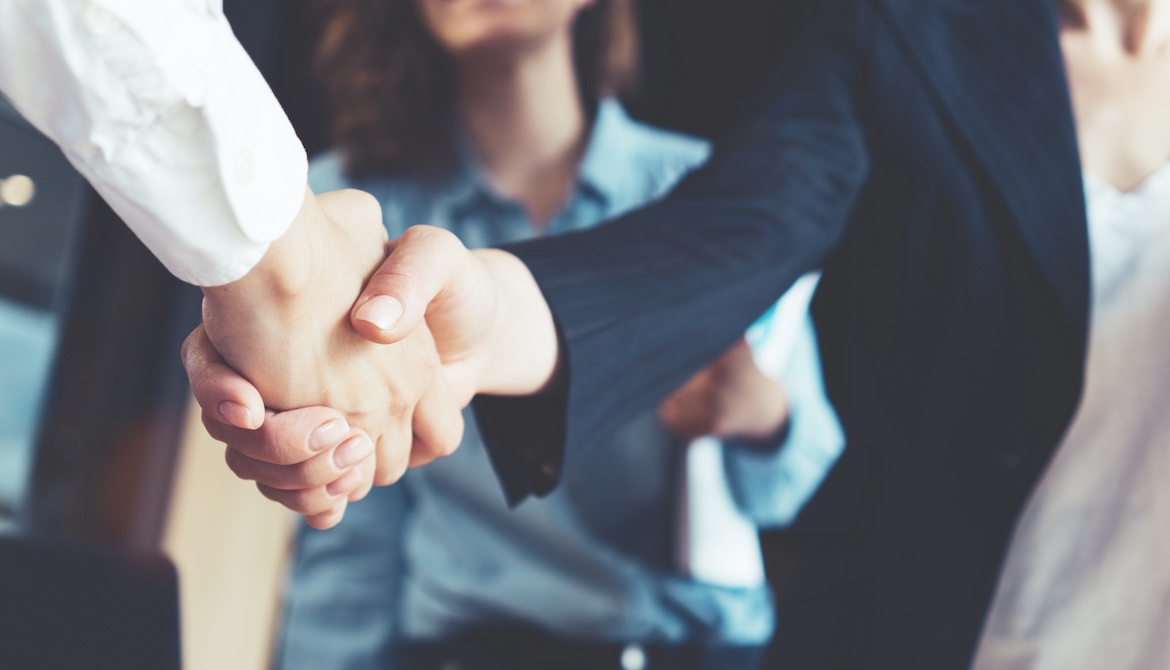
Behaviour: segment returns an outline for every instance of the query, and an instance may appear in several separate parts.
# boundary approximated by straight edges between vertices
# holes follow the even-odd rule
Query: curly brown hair
[[[454,97],[454,77],[449,57],[434,40],[418,15],[414,0],[322,0],[324,28],[317,52],[316,71],[328,95],[333,114],[332,135],[335,146],[344,153],[348,174],[356,177],[424,168],[444,156]],[[632,0],[598,0],[581,11],[574,25],[574,61],[583,102],[590,111],[602,95],[626,92],[637,78],[637,32]]]

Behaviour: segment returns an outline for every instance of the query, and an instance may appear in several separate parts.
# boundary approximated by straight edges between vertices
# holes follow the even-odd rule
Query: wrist
[[[744,410],[739,416],[738,424],[731,432],[731,436],[746,443],[772,443],[776,441],[776,435],[786,431],[790,416],[790,409],[787,395],[781,386],[753,368],[754,383],[749,384],[738,396],[738,403]]]
[[[230,365],[264,391],[266,400],[274,406],[284,406],[281,395],[296,377],[300,356],[309,356],[305,351],[295,352],[290,348],[304,346],[294,343],[293,333],[315,332],[319,324],[333,321],[320,312],[328,307],[321,295],[323,280],[311,281],[322,265],[319,255],[327,246],[325,226],[332,225],[323,214],[313,193],[306,189],[304,200],[297,216],[283,235],[271,244],[261,261],[245,277],[225,285],[204,288],[203,319],[206,334],[213,345]],[[346,303],[338,302],[342,314]]]
[[[312,191],[306,188],[301,208],[285,233],[271,244],[263,257],[244,277],[224,285],[202,288],[209,310],[226,317],[234,313],[253,313],[257,310],[278,310],[282,313],[307,291],[312,276],[314,239],[319,236],[320,226],[328,224]]]
[[[488,278],[488,283],[496,288],[494,299],[495,305],[488,334],[485,360],[476,393],[503,395],[531,395],[547,391],[555,385],[562,374],[562,359],[559,340],[552,314],[534,277],[521,260],[512,254],[497,249],[480,249],[472,252],[475,261],[480,264]]]

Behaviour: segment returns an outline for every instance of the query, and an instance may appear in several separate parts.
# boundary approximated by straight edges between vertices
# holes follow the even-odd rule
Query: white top
[[[1170,667],[1170,168],[1167,164],[1135,191],[1123,194],[1090,174],[1086,181],[1093,286],[1092,313],[1084,395],[1080,409],[1018,522],[973,667],[982,670],[1145,670]]]
[[[303,200],[307,171],[305,152],[279,104],[223,17],[221,0],[0,0],[0,90],[32,124],[52,139],[145,244],[179,279],[199,285],[219,285],[242,277],[289,226]]]

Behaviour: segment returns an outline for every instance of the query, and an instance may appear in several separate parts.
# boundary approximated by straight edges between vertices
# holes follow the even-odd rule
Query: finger
[[[287,465],[277,465],[253,459],[230,447],[226,448],[225,459],[229,468],[238,478],[260,482],[275,489],[288,490],[308,489],[332,484],[354,467],[372,457],[374,453],[374,442],[362,432],[356,432],[353,436],[334,449],[319,454],[299,464]]]
[[[359,485],[348,494],[347,499],[350,502],[356,502],[365,498],[372,488],[376,467],[376,456],[370,456],[357,465],[354,469],[361,473],[361,480]]]
[[[343,519],[347,504],[344,499],[332,509],[322,514],[305,516],[305,521],[312,527],[319,530],[326,530],[335,526]]]
[[[205,334],[204,328],[201,324],[184,341],[181,351],[181,358],[194,395],[199,405],[217,420],[228,425],[250,430],[258,428],[263,424],[265,416],[264,405],[259,393],[251,383],[226,365]]]
[[[391,253],[370,279],[351,312],[351,324],[366,339],[381,343],[397,342],[414,330],[425,315],[428,306],[439,293],[459,278],[463,260],[467,258],[466,248],[452,233],[440,228],[428,226],[415,226],[410,228],[395,242],[390,245]]]
[[[464,429],[464,423],[461,406],[445,378],[439,377],[437,382],[423,394],[415,408],[412,420],[413,438],[408,467],[417,467],[453,453],[460,445]]]
[[[262,427],[254,431],[243,430],[217,422],[205,412],[204,424],[211,436],[252,459],[276,465],[289,465],[305,462],[319,454],[335,448],[351,437],[351,430],[343,415],[327,407],[311,407],[270,414]]]
[[[373,484],[377,486],[388,486],[398,481],[406,471],[409,464],[412,440],[411,417],[413,411],[400,416],[391,417],[392,425],[378,437],[376,466],[374,471]]]
[[[273,488],[257,482],[257,489],[267,498],[282,505],[288,509],[308,517],[328,513],[346,501],[348,492],[338,495],[331,494],[325,487],[292,491],[287,491]]]

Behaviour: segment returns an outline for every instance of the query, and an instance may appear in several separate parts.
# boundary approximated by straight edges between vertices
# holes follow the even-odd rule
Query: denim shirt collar
[[[597,199],[603,205],[610,205],[621,200],[623,185],[628,183],[627,174],[632,167],[627,155],[631,152],[635,125],[617,100],[607,97],[599,103],[578,174],[578,192]],[[485,204],[504,204],[508,202],[493,190],[474,155],[469,138],[461,128],[452,131],[453,158],[451,170],[436,188],[436,205],[452,213],[472,211]]]
[[[636,125],[616,99],[606,98],[599,103],[591,136],[581,163],[579,177],[581,185],[608,204],[620,201],[623,194],[629,191],[633,169],[636,163],[630,154],[636,149],[638,136]]]

